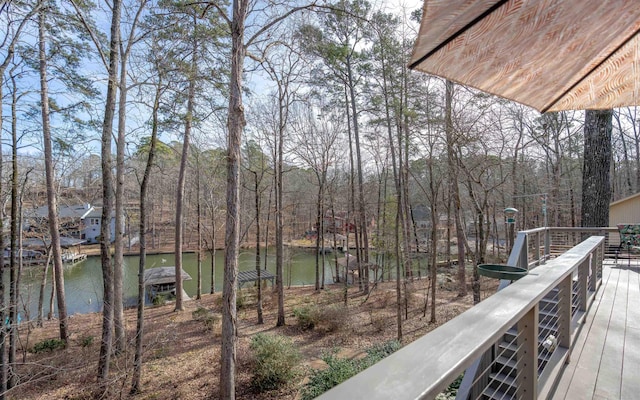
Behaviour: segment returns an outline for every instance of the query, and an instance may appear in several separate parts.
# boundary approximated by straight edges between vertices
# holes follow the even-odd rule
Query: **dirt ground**
[[[296,324],[293,309],[313,302],[322,307],[343,302],[343,285],[336,284],[317,292],[311,286],[285,289],[286,326],[276,328],[277,297],[270,287],[265,290],[263,325],[258,325],[255,304],[255,288],[243,290],[243,305],[238,314],[236,395],[238,399],[296,399],[311,368],[321,368],[323,363],[320,359],[327,351],[336,351],[344,357],[356,357],[373,344],[397,338],[395,281],[377,284],[368,297],[356,288],[349,287],[347,312],[332,317],[338,321],[325,321],[311,331],[303,331]],[[210,331],[202,321],[194,319],[191,313],[200,307],[220,313],[221,294],[203,295],[201,300],[186,301],[184,312],[174,312],[174,304],[146,308],[145,313],[145,339],[142,378],[142,394],[130,395],[136,320],[136,309],[126,310],[128,344],[125,353],[113,358],[110,367],[111,381],[106,399],[218,399],[220,339],[220,322]],[[96,376],[101,333],[101,314],[73,315],[70,319],[71,338],[69,348],[35,354],[29,351],[37,343],[57,336],[58,321],[47,321],[43,328],[35,328],[23,323],[21,327],[17,371],[17,385],[9,394],[9,399],[93,399],[97,391]],[[260,332],[284,335],[291,339],[302,354],[300,373],[294,383],[275,391],[255,393],[251,385],[251,357],[249,346],[251,337]],[[437,323],[429,323],[429,312],[423,317],[428,279],[417,279],[408,283],[409,293],[407,311],[408,318],[403,318],[403,346],[464,311],[472,305],[472,296],[459,297],[449,274],[445,273],[439,280],[437,295]],[[482,298],[495,292],[495,283],[482,281]]]

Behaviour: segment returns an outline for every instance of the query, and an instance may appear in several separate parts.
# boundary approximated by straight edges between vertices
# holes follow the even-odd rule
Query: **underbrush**
[[[260,333],[251,338],[250,348],[253,354],[253,383],[254,389],[258,392],[275,389],[290,382],[297,374],[297,367],[301,358],[297,349],[293,344],[291,340],[283,336]]]
[[[298,327],[302,330],[312,330],[318,327],[322,327],[327,332],[334,332],[339,330],[345,324],[347,317],[347,310],[342,304],[335,304],[321,307],[316,304],[307,304],[300,307],[294,308],[293,313],[297,320]]]
[[[32,350],[32,354],[33,353],[51,352],[65,347],[65,342],[59,339],[47,339],[42,341],[35,344]]]
[[[366,351],[367,355],[361,359],[351,359],[339,358],[333,353],[325,354],[321,359],[326,363],[328,367],[324,369],[316,369],[312,370],[308,384],[303,388],[301,400],[309,400],[313,399],[381,360],[385,358],[400,348],[400,342],[393,340],[373,346]]]

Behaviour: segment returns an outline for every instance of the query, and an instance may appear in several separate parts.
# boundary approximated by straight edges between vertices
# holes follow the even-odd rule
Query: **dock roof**
[[[169,266],[165,267],[158,267],[146,269],[144,275],[144,280],[146,285],[157,285],[161,284],[174,283],[176,282],[175,275],[175,266]],[[182,268],[181,275],[183,281],[188,280],[192,280],[192,277],[186,272]]]

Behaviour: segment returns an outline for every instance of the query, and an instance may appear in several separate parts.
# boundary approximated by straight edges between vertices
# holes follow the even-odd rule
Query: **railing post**
[[[536,232],[535,241],[535,254],[534,252],[536,262],[536,266],[540,265],[540,242],[541,244],[540,237],[540,232]]]
[[[589,268],[591,260],[591,256],[582,262],[578,267],[578,285],[579,307],[579,311],[586,311],[587,307],[589,274]]]
[[[519,266],[524,269],[528,270],[529,263],[528,250],[528,235],[524,235],[523,239],[523,243],[522,250],[520,254]]]
[[[598,246],[594,253],[591,253],[589,259],[589,270],[590,274],[589,285],[589,290],[593,292],[597,290],[598,273],[599,255],[600,246]]]
[[[551,238],[550,233],[551,231],[549,227],[545,227],[545,263],[550,256],[550,244]]]
[[[517,358],[517,394],[516,398],[520,399],[529,400],[537,399],[538,378],[537,374],[538,364],[538,316],[539,308],[537,303],[517,322],[518,336],[517,343],[518,347]]]
[[[571,348],[571,331],[572,309],[572,275],[567,275],[558,286],[560,296],[558,304],[558,345],[568,349]],[[566,363],[570,362],[570,351],[567,356]]]

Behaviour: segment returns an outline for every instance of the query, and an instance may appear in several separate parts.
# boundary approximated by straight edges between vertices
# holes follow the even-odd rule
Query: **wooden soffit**
[[[411,68],[441,77],[528,105],[542,112],[575,109],[603,109],[640,104],[640,0],[465,0],[425,0],[421,25],[410,63]]]

